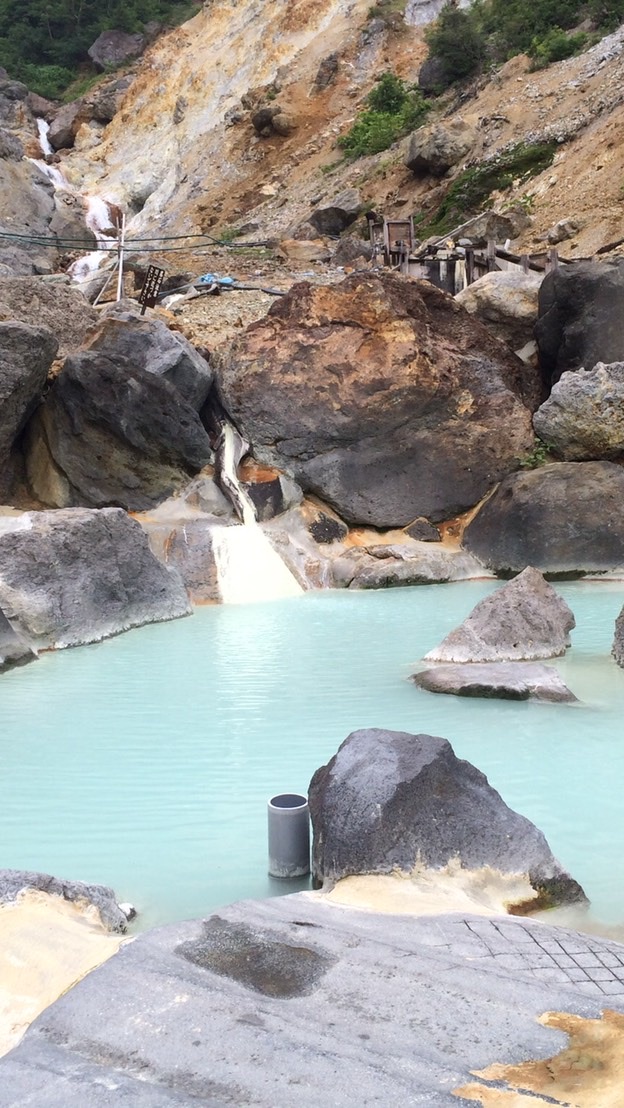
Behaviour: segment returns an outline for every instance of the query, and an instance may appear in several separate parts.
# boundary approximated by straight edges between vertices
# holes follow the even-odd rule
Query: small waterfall
[[[49,125],[43,118],[39,117],[36,120],[40,146],[44,156],[53,155],[54,151],[48,139]]]
[[[92,196],[87,198],[87,209],[85,220],[87,228],[94,234],[99,249],[86,255],[79,259],[70,266],[68,271],[76,282],[80,282],[89,278],[99,267],[102,260],[108,257],[108,251],[104,249],[112,245],[112,234],[115,234],[115,218],[113,214],[113,205],[99,196]]]
[[[223,417],[219,420],[220,432],[215,452],[221,487],[229,497],[243,521],[243,525],[216,527],[213,532],[213,548],[219,583],[219,589],[223,603],[243,603],[280,598],[302,594],[303,589],[258,524],[254,506],[241,485],[237,473],[238,460],[250,448],[231,424]]]
[[[49,164],[42,160],[34,159],[30,159],[52,183],[55,189],[61,189],[70,192],[75,192],[60,170],[55,166]]]
[[[256,521],[237,526],[225,526],[213,529],[213,551],[217,568],[220,595],[223,603],[244,603],[270,600],[302,594],[303,590],[290,570],[282,560]]]

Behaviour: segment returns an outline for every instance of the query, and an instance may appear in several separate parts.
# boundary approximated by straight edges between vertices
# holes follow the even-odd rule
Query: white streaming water
[[[70,192],[75,192],[60,170],[55,165],[50,165],[42,160],[34,159],[30,159],[52,183],[56,189],[61,189]]]
[[[221,428],[220,477],[225,490],[244,520],[241,526],[224,526],[213,530],[213,550],[217,571],[221,598],[224,603],[244,603],[276,599],[299,595],[304,591],[258,524],[254,506],[238,479],[237,461],[249,447],[228,421],[224,421]]]
[[[98,196],[89,196],[87,200],[87,210],[85,218],[86,226],[94,235],[99,249],[88,254],[79,259],[70,266],[68,271],[76,282],[80,282],[89,278],[99,267],[102,261],[109,257],[108,248],[112,246],[111,230],[115,224],[111,203]]]
[[[48,123],[42,118],[40,117],[36,119],[36,123],[38,131],[39,141],[43,155],[45,156],[54,154],[54,150],[49,141],[48,134],[50,128]]]
[[[303,593],[302,588],[255,520],[240,526],[214,528],[213,534],[213,550],[218,573],[219,589],[223,603],[229,604],[271,600],[294,596]]]

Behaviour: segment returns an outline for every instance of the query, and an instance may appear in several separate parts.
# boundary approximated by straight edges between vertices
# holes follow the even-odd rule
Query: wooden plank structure
[[[381,256],[385,265],[412,276],[426,279],[453,295],[485,274],[496,270],[513,269],[546,273],[562,264],[566,264],[566,259],[560,259],[556,248],[551,248],[546,252],[531,255],[527,254],[516,255],[503,246],[497,244],[494,238],[488,238],[484,243],[481,234],[471,242],[470,230],[491,213],[483,213],[438,239],[431,241],[421,247],[415,238],[413,218],[369,220],[369,231],[375,261]]]

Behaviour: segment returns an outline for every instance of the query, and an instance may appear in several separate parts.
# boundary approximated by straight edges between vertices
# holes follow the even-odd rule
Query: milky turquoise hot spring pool
[[[313,771],[328,760],[351,730],[372,725],[448,737],[457,753],[483,770],[508,803],[543,829],[555,854],[589,893],[595,918],[610,923],[624,923],[624,733],[624,674],[609,657],[614,621],[624,600],[624,583],[566,583],[557,587],[577,615],[572,650],[555,664],[582,703],[570,706],[455,698],[420,691],[407,680],[416,662],[497,585],[484,581],[373,592],[318,592],[273,603],[200,608],[192,618],[141,628],[97,645],[47,654],[34,664],[2,675],[0,866],[32,869],[113,886],[119,898],[137,904],[144,925],[201,915],[232,900],[292,890],[288,884],[267,878],[266,800],[277,791],[305,791]]]

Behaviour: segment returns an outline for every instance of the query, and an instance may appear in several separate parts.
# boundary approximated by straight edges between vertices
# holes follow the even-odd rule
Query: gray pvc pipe
[[[286,793],[273,796],[268,803],[268,831],[269,875],[278,878],[292,878],[307,875],[310,870],[310,846],[309,813],[307,798],[301,794]]]

